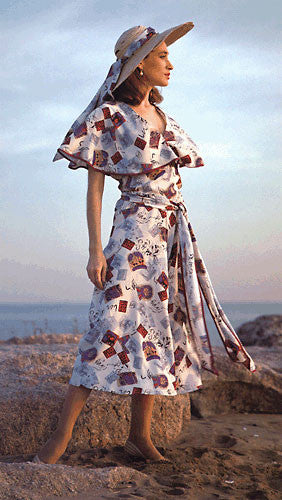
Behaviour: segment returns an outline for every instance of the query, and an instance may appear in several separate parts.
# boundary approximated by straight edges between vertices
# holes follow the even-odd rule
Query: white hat
[[[65,137],[70,135],[76,129],[82,125],[88,116],[95,108],[99,106],[106,100],[115,100],[112,93],[119,85],[125,81],[136,68],[141,60],[146,56],[157,46],[163,41],[170,45],[185,34],[195,26],[192,22],[187,22],[167,30],[161,33],[157,33],[152,27],[136,26],[125,31],[118,39],[114,48],[117,59],[111,66],[105,79],[98,91],[85,109],[73,123],[67,133]],[[52,161],[61,160],[64,157],[57,151]]]
[[[110,89],[114,91],[119,85],[125,81],[136,68],[140,62],[145,57],[156,47],[165,40],[167,47],[173,43],[178,39],[183,36],[195,26],[191,21],[177,26],[166,30],[161,33],[157,33],[153,28],[147,28],[144,26],[136,26],[125,31],[119,38],[116,43],[114,50],[117,59],[123,60],[128,49],[132,44],[136,43],[137,47],[133,52],[130,50],[131,54],[124,62],[117,82],[114,88]],[[143,42],[138,48],[138,38],[145,33],[147,38],[142,37],[141,39]]]

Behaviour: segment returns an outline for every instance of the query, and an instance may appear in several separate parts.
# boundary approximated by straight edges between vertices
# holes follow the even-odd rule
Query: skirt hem
[[[165,393],[164,391],[152,391],[150,392],[146,391],[138,392],[134,393],[131,389],[131,392],[125,393],[125,392],[109,390],[105,389],[100,389],[94,386],[90,387],[84,384],[80,383],[75,383],[70,381],[69,384],[70,385],[77,387],[83,386],[84,387],[92,390],[96,392],[104,392],[112,394],[128,396],[129,395],[139,394],[146,395],[153,395],[172,396],[176,396],[182,394],[186,394],[191,392],[195,392],[203,387],[203,383],[190,389],[180,389],[174,393],[172,394]]]

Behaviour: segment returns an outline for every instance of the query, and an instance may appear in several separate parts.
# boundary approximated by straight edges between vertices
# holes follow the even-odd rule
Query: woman
[[[90,329],[79,342],[78,353],[57,429],[35,458],[36,462],[55,463],[65,450],[72,434],[73,427],[92,389],[131,395],[132,409],[131,429],[124,449],[130,454],[158,461],[166,460],[152,443],[150,435],[151,418],[155,394],[172,395],[194,391],[201,386],[201,367],[217,374],[205,322],[201,292],[202,292],[227,352],[232,360],[243,364],[251,371],[255,369],[253,361],[245,350],[220,306],[215,294],[197,244],[180,189],[182,185],[179,167],[196,168],[204,165],[195,144],[176,122],[156,105],[163,100],[155,86],[167,87],[173,67],[168,57],[168,46],[193,28],[193,23],[186,23],[157,34],[151,27],[137,26],[124,32],[115,45],[116,60],[96,95],[68,132],[54,159],[68,158],[70,169],[88,168],[87,216],[89,233],[89,257],[87,273],[94,286],[93,295],[89,313]],[[105,175],[110,175],[118,181],[122,196],[116,203],[111,234],[107,245],[103,250],[101,240],[101,209]]]

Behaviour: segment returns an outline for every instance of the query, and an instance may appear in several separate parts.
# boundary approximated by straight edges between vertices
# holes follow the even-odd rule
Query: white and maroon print
[[[166,128],[164,135],[151,129],[148,123],[126,104],[107,102],[94,110],[81,130],[72,132],[59,149],[61,155],[70,160],[69,168],[76,169],[80,167],[97,169],[117,179],[121,195],[115,206],[112,229],[104,253],[107,260],[106,282],[103,290],[94,287],[89,313],[89,330],[80,341],[70,384],[121,394],[131,394],[135,393],[173,395],[194,391],[201,387],[201,370],[205,369],[217,374],[203,311],[203,297],[227,352],[232,361],[243,364],[251,371],[255,370],[254,362],[245,350],[220,305],[213,288],[192,227],[181,191],[182,184],[179,172],[180,167],[199,167],[204,165],[195,144],[171,117],[165,114]]]

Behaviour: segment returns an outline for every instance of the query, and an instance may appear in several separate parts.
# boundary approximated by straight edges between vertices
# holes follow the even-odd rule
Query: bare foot
[[[43,462],[49,464],[55,464],[59,459],[65,451],[71,438],[72,437],[58,430],[56,430],[40,451],[38,454],[39,459]]]
[[[137,436],[130,436],[129,434],[128,440],[137,446],[138,448],[145,457],[147,459],[152,460],[163,461],[167,461],[163,455],[159,452],[152,442],[150,437],[148,438],[141,437]]]

